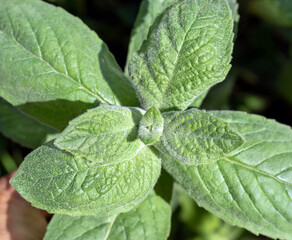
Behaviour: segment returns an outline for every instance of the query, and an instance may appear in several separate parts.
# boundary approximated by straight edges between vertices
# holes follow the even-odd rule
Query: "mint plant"
[[[31,146],[42,145],[27,156],[11,183],[20,194],[34,206],[55,214],[48,228],[46,239],[167,239],[170,231],[171,208],[169,203],[161,198],[154,189],[163,168],[179,183],[198,204],[227,222],[247,229],[256,234],[263,234],[273,238],[292,239],[292,189],[291,166],[292,132],[290,127],[256,115],[233,111],[205,111],[198,108],[211,86],[224,80],[229,71],[235,30],[239,17],[236,10],[238,6],[235,1],[219,0],[143,0],[131,38],[125,74],[120,68],[102,40],[79,20],[63,10],[39,0],[0,0],[0,95],[7,106],[7,114],[17,114],[20,123],[31,121],[40,127],[42,134],[31,134]],[[14,133],[8,123],[7,136],[13,137]],[[44,131],[51,140],[41,145],[45,141]],[[22,143],[25,139],[15,136],[16,140]]]

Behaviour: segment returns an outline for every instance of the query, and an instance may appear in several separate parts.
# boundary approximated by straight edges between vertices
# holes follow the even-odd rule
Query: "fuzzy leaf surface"
[[[291,239],[292,232],[292,131],[290,127],[265,118],[260,116],[247,114],[241,112],[221,111],[223,112],[213,112],[213,114],[225,121],[230,123],[232,128],[237,131],[245,137],[246,142],[231,155],[214,163],[205,165],[195,166],[184,165],[177,161],[168,157],[163,158],[163,166],[187,191],[189,195],[193,197],[199,205],[231,224],[246,228],[256,234],[262,234],[272,238]]]
[[[147,38],[147,36],[148,32],[154,21],[159,15],[168,5],[171,1],[175,1],[173,0],[143,0],[140,5],[139,11],[132,31],[131,34],[130,42],[128,52],[127,62],[126,64],[125,71],[128,72],[128,66],[130,58],[134,52],[138,51],[140,48],[142,44]]]
[[[163,132],[164,119],[158,109],[154,107],[152,107],[144,114],[139,124],[139,137],[143,143],[147,145],[151,145],[153,144],[159,140]]]
[[[238,24],[240,17],[239,13],[238,12],[239,5],[237,1],[238,0],[228,0],[229,5],[232,12],[232,18],[234,22],[233,33],[234,31],[234,41],[236,40],[236,36],[238,31]],[[208,89],[195,99],[193,103],[188,106],[190,107],[194,107],[199,108],[207,95],[210,89]]]
[[[38,109],[42,109],[42,104],[59,100],[80,103],[75,105],[76,110],[71,106],[76,113],[80,114],[81,103],[85,104],[83,110],[97,103],[132,105],[138,104],[132,86],[117,64],[107,47],[96,34],[77,18],[71,15],[62,9],[39,0],[0,0],[0,95],[6,100],[15,106],[21,106],[27,109],[22,105],[36,103]],[[53,112],[47,116],[49,122],[52,118],[65,117],[53,115],[55,106],[47,107],[46,111]],[[38,117],[38,110],[33,113]],[[62,114],[70,114],[69,111]]]
[[[144,240],[166,240],[169,234],[170,228],[171,207],[167,203],[154,193],[151,193],[137,208],[125,213],[110,217],[104,217],[86,216],[74,217],[63,215],[55,215],[49,225],[47,233],[44,239],[47,240],[80,240],[84,239],[89,240],[103,239],[112,240],[137,240],[135,239]]]
[[[69,122],[69,126],[65,129],[55,141],[54,144],[59,148],[67,151],[78,157],[84,157],[93,162],[108,163],[123,161],[132,158],[145,146],[138,136],[138,127],[144,111],[138,108],[131,108],[103,105],[97,108],[88,110],[86,113]]]
[[[164,123],[164,131],[159,141],[154,146],[158,148],[161,151],[186,164],[198,164],[211,163],[221,158],[226,156],[243,144],[244,141],[242,137],[230,127],[228,123],[217,118],[211,113],[196,109],[192,109],[184,111],[175,111],[163,113]]]
[[[152,190],[160,173],[160,159],[149,148],[145,148],[138,153],[133,159],[114,164],[102,164],[94,163],[82,158],[74,158],[72,155],[62,151],[53,146],[52,141],[37,149],[27,156],[14,177],[10,182],[21,195],[34,206],[48,211],[54,213],[60,213],[74,216],[81,215],[111,216],[119,213],[128,211],[142,202]]]
[[[139,51],[133,54],[130,60],[129,67],[129,72],[139,96],[143,108],[147,109],[154,106],[163,111],[176,108],[183,109],[189,105],[205,91],[215,84],[223,80],[230,69],[231,54],[233,45],[232,41],[233,37],[233,23],[229,6],[226,0],[196,0],[184,1],[178,0],[172,2],[154,22],[149,31],[147,39],[143,44]]]

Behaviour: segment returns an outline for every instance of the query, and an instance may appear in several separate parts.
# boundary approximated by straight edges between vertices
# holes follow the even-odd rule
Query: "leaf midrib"
[[[185,44],[186,38],[193,26],[197,19],[197,17],[200,12],[205,6],[209,1],[210,0],[207,0],[203,6],[201,6],[200,11],[199,9],[194,17],[194,19],[191,23],[189,27],[185,32],[185,34],[182,41],[181,45],[178,50],[175,62],[175,66],[172,73],[171,74],[168,84],[165,89],[162,96],[162,101],[160,105],[161,106],[163,106],[164,103],[166,98],[165,97],[166,93],[167,95],[167,90],[169,89],[172,84],[176,71],[176,70],[178,66],[179,60],[178,62],[180,55],[181,57],[181,52]]]
[[[87,88],[75,79],[73,78],[69,75],[67,75],[59,71],[53,66],[52,66],[50,62],[49,62],[45,59],[38,56],[23,45],[16,39],[13,33],[13,29],[12,31],[12,35],[11,35],[6,32],[1,28],[0,27],[1,32],[7,36],[11,39],[18,45],[24,49],[24,50],[50,67],[55,73],[63,76],[67,79],[78,85],[79,85],[79,89],[83,90],[95,98],[102,103],[104,103],[111,104],[100,96],[101,95],[96,94],[89,89]],[[9,14],[9,11],[7,11],[7,15],[11,25],[12,28],[13,26],[12,21]],[[40,47],[39,44],[38,47]]]
[[[267,176],[274,179],[275,180],[281,183],[292,187],[292,183],[285,181],[284,181],[269,173],[261,170],[259,169],[254,168],[243,163],[235,161],[229,158],[222,158],[224,159],[220,159],[226,161],[232,164],[237,165],[246,169],[250,170],[254,172],[256,172],[265,176]]]
[[[107,240],[109,236],[115,222],[118,215],[115,215],[112,220],[106,233],[104,240]]]

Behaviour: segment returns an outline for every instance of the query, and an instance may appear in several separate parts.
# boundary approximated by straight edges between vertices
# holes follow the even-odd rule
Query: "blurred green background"
[[[222,83],[215,86],[208,94],[201,108],[208,109],[226,109],[239,110],[259,114],[291,126],[292,114],[292,0],[240,0],[239,5],[240,19],[236,37],[231,70],[226,80]],[[52,0],[50,2],[65,9],[74,15],[82,19],[90,28],[94,30],[107,45],[123,69],[126,60],[130,35],[141,1],[135,0]],[[241,229],[231,226],[197,206],[178,185],[174,185],[171,202],[173,210],[171,239],[204,240],[239,240],[268,239],[261,236],[257,237]],[[5,119],[0,119],[0,130],[4,135],[0,135],[0,172],[2,176],[16,169],[23,159],[31,150],[16,143],[4,137],[5,133]],[[4,114],[4,109],[0,107],[0,113]]]

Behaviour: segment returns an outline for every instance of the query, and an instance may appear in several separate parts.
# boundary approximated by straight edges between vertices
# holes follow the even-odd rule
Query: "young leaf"
[[[131,108],[103,105],[97,108],[89,110],[84,114],[69,122],[69,126],[65,129],[55,141],[54,144],[59,148],[67,151],[78,157],[84,157],[93,162],[108,163],[123,161],[134,157],[145,146],[138,136],[138,127],[144,111],[138,108]]]
[[[34,206],[55,213],[62,213],[75,216],[84,215],[109,216],[128,211],[142,202],[153,188],[160,173],[160,159],[148,148],[144,148],[132,159],[118,163],[112,164],[100,164],[94,163],[82,158],[74,158],[69,154],[58,149],[50,142],[37,149],[27,156],[15,176],[10,182],[21,195]]]
[[[243,139],[237,132],[230,128],[229,124],[217,118],[210,113],[196,109],[192,109],[184,111],[163,112],[164,124],[164,131],[159,141],[154,146],[163,152],[180,161],[186,164],[196,164],[211,163],[223,157],[227,156],[227,154],[233,151],[243,144]]]
[[[164,121],[162,116],[158,109],[154,107],[152,107],[144,114],[140,122],[139,127],[139,137],[144,144],[149,145],[153,144],[159,140],[163,132],[163,123]]]
[[[48,230],[44,239],[47,240],[72,240],[79,239],[94,240],[98,239],[117,240],[137,240],[135,239],[144,240],[166,240],[169,234],[170,228],[170,223],[171,211],[170,207],[167,203],[154,193],[151,193],[138,207],[128,212],[119,214],[120,215],[109,217],[100,217],[88,216],[72,217],[64,215],[55,215],[48,226]]]
[[[166,156],[163,160],[163,166],[187,191],[197,202],[201,206],[229,223],[243,227],[256,234],[261,234],[266,235],[272,238],[289,239],[292,235],[292,160],[292,132],[290,127],[278,123],[272,120],[268,120],[263,117],[239,112],[234,112],[225,111],[221,112],[214,112],[213,114],[225,121],[230,123],[231,127],[237,131],[245,137],[246,141],[235,153],[214,163],[205,165],[195,166],[184,165],[177,161]]]
[[[95,103],[102,103],[130,105],[138,104],[134,91],[105,44],[100,40],[96,34],[89,29],[78,19],[69,14],[62,9],[58,8],[39,0],[0,0],[0,73],[0,95],[15,106],[21,106],[23,110],[26,110],[25,104],[34,104],[35,108],[42,109],[42,104],[46,105],[48,121],[55,122],[51,119],[61,118],[71,113],[65,107],[62,115],[53,115],[55,106],[49,107],[47,105],[51,102],[63,100],[79,115],[81,105],[73,102],[83,102],[83,110]],[[36,117],[43,114],[35,110]]]
[[[2,134],[25,147],[34,149],[41,145],[56,134],[58,133],[57,130],[51,128],[47,126],[41,124],[36,120],[24,114],[7,102],[4,99],[0,98],[0,130]]]
[[[142,106],[146,109],[154,106],[162,110],[167,110],[175,108],[184,109],[205,91],[215,84],[223,80],[228,72],[230,68],[229,64],[233,45],[232,41],[233,37],[232,31],[233,23],[229,6],[226,0],[199,0],[183,1],[177,0],[172,2],[154,22],[148,33],[147,41],[144,42],[140,50],[132,55],[129,65],[129,71],[141,101]]]

